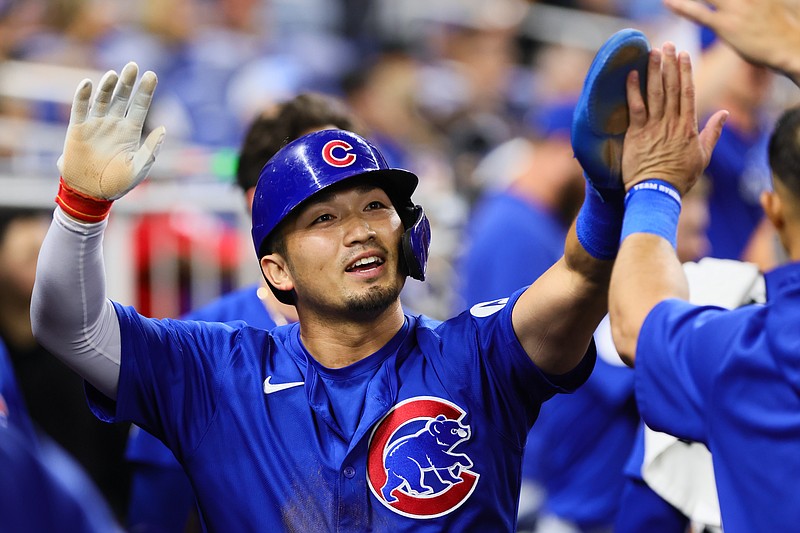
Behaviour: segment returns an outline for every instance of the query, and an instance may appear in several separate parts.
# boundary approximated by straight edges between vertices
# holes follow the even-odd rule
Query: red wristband
[[[107,217],[113,203],[113,200],[104,200],[91,197],[81,193],[69,187],[61,177],[58,191],[55,201],[67,214],[79,220],[86,222],[98,222],[103,220]]]

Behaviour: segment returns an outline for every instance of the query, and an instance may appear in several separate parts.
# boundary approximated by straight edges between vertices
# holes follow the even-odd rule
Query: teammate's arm
[[[642,98],[635,80],[628,79],[628,103],[630,111],[630,124],[625,137],[623,152],[623,177],[628,195],[621,245],[613,273],[609,295],[611,324],[614,341],[620,355],[626,363],[633,365],[640,330],[648,314],[661,301],[671,298],[688,299],[688,283],[674,249],[674,238],[680,206],[678,195],[683,195],[692,187],[709,162],[714,147],[721,133],[728,112],[719,111],[712,116],[703,130],[698,132],[694,85],[690,59],[687,53],[677,54],[674,45],[667,43],[651,61],[648,73],[647,102]],[[669,187],[659,188],[660,184],[667,184],[676,195],[671,194]]]
[[[607,292],[613,261],[596,259],[585,250],[578,240],[574,223],[566,238],[564,256],[529,287],[517,301],[512,314],[514,329],[524,349],[540,369],[551,374],[563,374],[575,368],[585,354],[595,329],[607,312]]]
[[[605,117],[607,110],[625,105],[624,80],[628,70],[645,68],[650,47],[643,33],[629,29],[613,34],[598,51],[590,67],[574,114],[571,137],[574,154],[583,168],[586,179],[585,200],[567,235],[564,256],[541,276],[521,295],[512,312],[513,327],[518,339],[534,363],[548,374],[561,375],[574,369],[586,354],[594,331],[607,310],[607,290],[613,262],[617,252],[624,208],[623,202],[624,192],[621,176],[621,138]],[[595,102],[602,102],[598,111]]]
[[[115,399],[119,375],[120,347],[119,323],[111,302],[107,300],[102,253],[102,240],[106,217],[113,201],[123,196],[146,177],[164,138],[164,127],[154,130],[141,145],[142,129],[157,81],[153,72],[146,72],[134,92],[138,69],[134,63],[128,63],[119,75],[111,70],[101,79],[97,93],[92,101],[92,84],[88,79],[80,82],[74,98],[63,153],[58,162],[61,178],[54,219],[40,252],[31,308],[32,326],[37,340],[106,395]]]

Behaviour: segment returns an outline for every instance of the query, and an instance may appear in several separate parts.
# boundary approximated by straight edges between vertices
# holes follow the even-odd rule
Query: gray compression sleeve
[[[56,356],[109,398],[116,399],[121,353],[119,321],[111,301],[106,298],[106,285],[102,252],[102,242],[106,221],[95,223],[81,223],[69,217],[57,206],[50,228],[40,251],[31,307],[32,326],[36,338],[42,346]]]

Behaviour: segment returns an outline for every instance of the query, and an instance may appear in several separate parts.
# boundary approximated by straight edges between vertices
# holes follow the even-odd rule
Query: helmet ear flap
[[[413,223],[409,225],[402,237],[401,245],[406,266],[409,276],[420,281],[424,281],[426,271],[431,235],[430,224],[421,205],[415,205],[409,208],[413,214]]]

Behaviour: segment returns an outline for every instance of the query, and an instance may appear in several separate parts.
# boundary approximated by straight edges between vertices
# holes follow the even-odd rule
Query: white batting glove
[[[74,97],[63,153],[57,163],[62,178],[56,202],[70,215],[80,220],[94,222],[106,217],[112,201],[120,198],[146,178],[164,139],[165,131],[163,126],[151,131],[144,143],[140,145],[143,126],[157,82],[156,75],[150,71],[145,72],[135,92],[133,88],[138,74],[138,66],[132,62],[124,67],[119,76],[113,71],[107,72],[100,81],[98,89],[91,103],[92,83],[87,78],[79,84]]]

